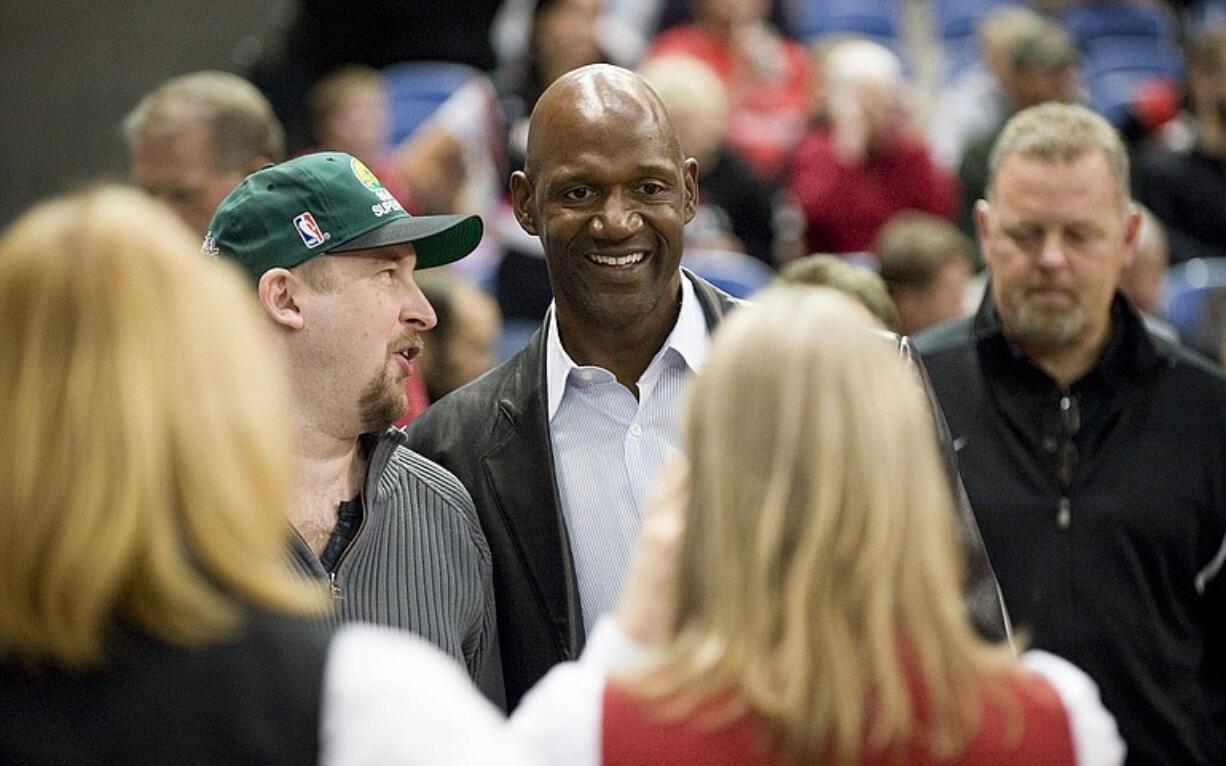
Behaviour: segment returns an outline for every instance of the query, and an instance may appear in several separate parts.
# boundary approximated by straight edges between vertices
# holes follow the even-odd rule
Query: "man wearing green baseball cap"
[[[483,692],[499,705],[503,703],[502,673],[497,640],[490,555],[470,495],[452,474],[408,449],[401,431],[390,426],[408,409],[405,384],[422,349],[421,334],[436,325],[435,313],[414,280],[413,270],[446,264],[470,254],[483,235],[478,216],[410,216],[364,164],[347,154],[328,152],[307,155],[252,173],[220,203],[204,240],[205,251],[237,262],[253,280],[261,307],[283,349],[290,375],[297,476],[289,516],[295,530],[295,560],[304,570],[330,583],[338,619],[372,622],[407,629],[425,637],[462,662]]]

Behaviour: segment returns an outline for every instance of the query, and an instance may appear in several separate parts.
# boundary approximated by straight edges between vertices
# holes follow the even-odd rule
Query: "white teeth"
[[[618,257],[595,255],[590,255],[591,259],[597,263],[604,265],[617,266],[625,266],[635,264],[643,260],[645,256],[645,252],[639,251],[622,257]]]

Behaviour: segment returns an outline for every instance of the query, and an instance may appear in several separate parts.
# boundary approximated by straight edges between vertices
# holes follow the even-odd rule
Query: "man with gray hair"
[[[1093,676],[1129,745],[1129,764],[1220,764],[1226,762],[1226,575],[1226,381],[1218,371],[1177,345],[1148,333],[1139,315],[1118,289],[1121,273],[1134,256],[1141,220],[1128,195],[1128,159],[1120,138],[1103,118],[1080,106],[1051,103],[1024,110],[1008,122],[990,156],[987,198],[975,206],[978,235],[990,274],[989,290],[976,316],[919,337],[918,345],[959,449],[959,466],[1013,620],[1036,647],[1068,658]]]
[[[218,204],[244,177],[267,164],[284,159],[284,132],[267,100],[251,83],[236,75],[219,71],[201,71],[172,78],[144,97],[123,122],[123,133],[129,149],[131,179],[151,194],[169,204],[190,227],[202,236]]]

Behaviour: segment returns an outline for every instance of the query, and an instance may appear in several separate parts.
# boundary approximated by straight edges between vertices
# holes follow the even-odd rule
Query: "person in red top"
[[[802,207],[807,226],[806,241],[809,252],[857,253],[870,251],[876,233],[895,213],[909,208],[951,219],[956,214],[959,198],[956,180],[934,162],[922,137],[908,129],[901,62],[889,49],[868,40],[854,39],[834,44],[822,55],[823,94],[826,123],[815,127],[802,138],[790,162],[788,184]]]
[[[1008,644],[990,645],[974,633],[959,595],[960,572],[947,484],[942,481],[929,413],[919,382],[868,313],[841,294],[820,287],[772,287],[752,308],[732,313],[715,337],[703,373],[692,384],[684,429],[691,468],[669,471],[644,514],[646,540],[667,528],[670,509],[680,530],[674,573],[655,588],[658,633],[627,631],[639,641],[659,639],[636,663],[605,677],[596,661],[623,648],[628,635],[608,620],[597,627],[579,663],[557,667],[523,702],[510,726],[557,764],[742,764],[768,766],[787,763],[894,764],[1119,764],[1125,748],[1089,677],[1064,660],[1038,651],[1017,659]],[[633,581],[623,603],[635,603]]]
[[[647,59],[665,55],[687,55],[703,61],[721,78],[728,90],[730,106],[727,141],[729,147],[750,164],[763,181],[776,181],[782,173],[785,160],[803,134],[810,110],[813,74],[811,63],[803,46],[783,38],[766,20],[770,5],[768,0],[694,0],[693,7],[696,23],[669,28],[657,36],[648,50]]]

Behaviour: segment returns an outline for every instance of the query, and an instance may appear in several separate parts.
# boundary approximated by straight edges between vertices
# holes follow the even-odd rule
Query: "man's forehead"
[[[668,146],[676,146],[675,134],[660,101],[644,82],[628,72],[600,70],[586,75],[578,75],[558,81],[545,92],[533,113],[529,129],[528,144],[529,166],[553,154],[559,140],[581,145],[589,138],[598,140],[611,134],[622,135],[636,134],[646,141],[658,141]]]

